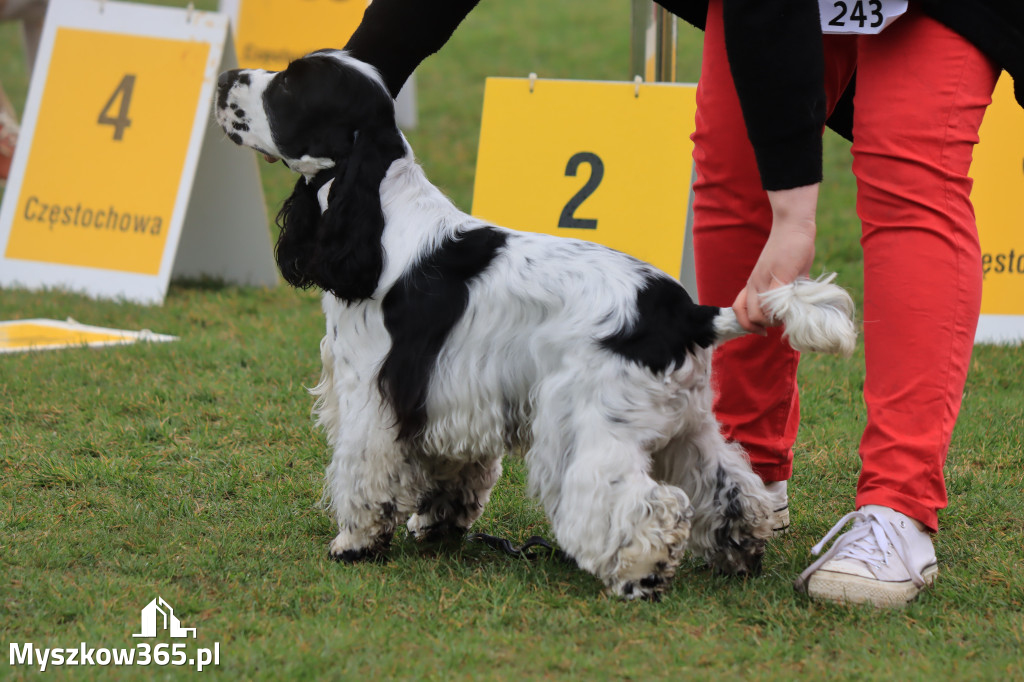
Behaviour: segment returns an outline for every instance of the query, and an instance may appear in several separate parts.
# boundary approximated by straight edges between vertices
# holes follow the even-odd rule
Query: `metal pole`
[[[632,10],[631,25],[632,32],[631,47],[631,78],[640,75],[645,82],[674,82],[676,78],[676,47],[677,25],[675,16],[650,0],[632,0]]]
[[[650,0],[632,0],[631,29],[631,77],[640,76],[644,82],[676,82],[676,63],[677,23],[674,15]],[[698,299],[695,273],[692,232],[693,212],[693,187],[687,189],[689,195],[687,221],[679,280],[694,300]]]

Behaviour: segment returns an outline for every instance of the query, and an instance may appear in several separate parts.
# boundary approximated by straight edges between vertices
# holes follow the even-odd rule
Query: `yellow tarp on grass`
[[[152,333],[150,330],[131,331],[97,327],[80,324],[69,318],[66,322],[44,319],[34,319],[0,322],[0,354],[81,347],[85,346],[92,347],[133,344],[139,341],[158,342],[175,341],[177,337]]]

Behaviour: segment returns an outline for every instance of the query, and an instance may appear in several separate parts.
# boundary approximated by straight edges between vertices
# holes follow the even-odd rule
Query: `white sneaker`
[[[877,607],[903,607],[934,581],[938,571],[936,557],[929,533],[919,528],[914,520],[887,507],[868,505],[843,517],[811,551],[818,556],[826,543],[836,535],[852,520],[853,526],[833,543],[830,549],[803,572],[795,583],[797,589],[816,599],[824,599],[846,603],[869,603]]]
[[[772,505],[772,531],[774,536],[779,536],[788,532],[790,524],[790,520],[788,504],[787,481],[783,480],[764,484],[769,495]]]

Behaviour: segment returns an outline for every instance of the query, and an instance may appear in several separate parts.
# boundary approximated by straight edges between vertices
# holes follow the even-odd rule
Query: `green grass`
[[[0,319],[45,317],[176,334],[178,343],[0,356],[0,643],[32,642],[39,646],[134,646],[140,608],[159,594],[173,605],[187,627],[199,627],[198,647],[221,642],[221,666],[205,674],[226,679],[838,679],[983,680],[1024,678],[1024,390],[1024,350],[1004,347],[977,348],[947,467],[950,500],[936,544],[942,570],[935,587],[901,613],[815,604],[792,592],[792,580],[810,561],[809,549],[851,505],[858,467],[857,444],[864,421],[862,352],[850,360],[807,356],[803,364],[804,416],[792,489],[793,533],[769,544],[763,576],[753,580],[722,579],[687,561],[661,604],[623,603],[604,596],[595,578],[553,560],[526,564],[474,545],[451,548],[417,547],[400,533],[386,565],[341,566],[326,559],[332,524],[316,507],[326,458],[324,439],[312,426],[307,388],[319,379],[317,347],[323,324],[316,295],[287,289],[244,289],[192,282],[173,285],[162,308],[95,301],[59,292],[0,291]],[[419,70],[421,127],[408,135],[431,177],[463,207],[469,207],[485,75],[621,79],[628,70],[628,2],[484,2],[446,48]],[[859,298],[861,265],[847,145],[829,135],[820,219],[819,266],[837,270]],[[551,532],[536,505],[524,498],[522,463],[513,458],[478,529],[519,540]],[[14,25],[0,25],[0,78],[20,110],[27,87]],[[186,673],[170,667],[142,669],[58,668],[47,674],[54,679],[177,677]],[[681,27],[680,80],[696,78],[700,35]],[[272,213],[294,180],[280,167],[264,166],[265,192]],[[0,663],[0,678],[36,676]]]

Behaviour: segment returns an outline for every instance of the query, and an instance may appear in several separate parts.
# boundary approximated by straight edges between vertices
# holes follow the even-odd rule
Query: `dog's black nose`
[[[227,108],[227,96],[233,84],[237,81],[240,72],[238,69],[222,72],[218,78],[217,87],[217,97],[218,107],[222,109]]]

